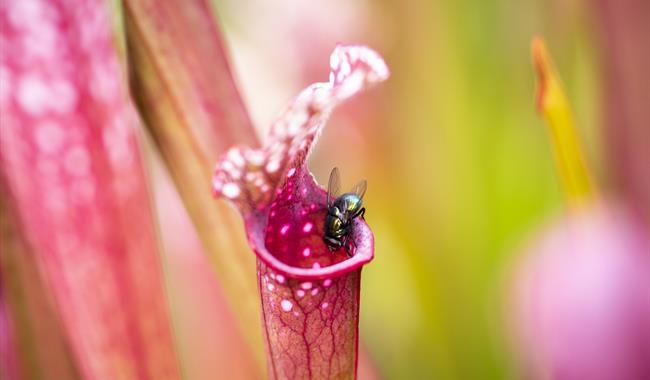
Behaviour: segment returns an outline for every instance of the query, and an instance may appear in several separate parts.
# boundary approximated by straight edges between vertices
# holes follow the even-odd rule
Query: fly
[[[331,172],[328,184],[327,203],[328,211],[325,222],[325,233],[323,239],[330,251],[334,251],[342,247],[346,250],[348,256],[352,256],[349,240],[353,220],[358,217],[364,218],[365,210],[363,206],[363,197],[366,191],[367,185],[367,181],[363,180],[356,184],[352,190],[339,196],[340,182],[340,176],[338,168],[335,167]]]

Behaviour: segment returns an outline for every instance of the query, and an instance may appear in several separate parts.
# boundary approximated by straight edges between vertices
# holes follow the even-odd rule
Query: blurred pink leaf
[[[4,379],[20,379],[19,375],[18,352],[18,347],[15,335],[15,327],[11,318],[8,304],[6,284],[0,281],[0,377]],[[0,271],[3,275],[3,279],[6,277],[4,268],[4,264],[0,260]]]
[[[34,253],[39,270],[51,292],[76,364],[82,377],[88,379],[146,378],[157,379],[175,379],[180,377],[174,350],[149,203],[134,132],[138,122],[129,100],[114,47],[105,3],[100,1],[77,3],[35,0],[3,3],[0,9],[1,41],[4,53],[0,61],[1,161],[2,176],[6,179],[9,197],[21,234]]]
[[[312,85],[299,94],[272,127],[268,141],[262,149],[233,148],[218,162],[213,181],[215,193],[233,201],[244,217],[249,241],[258,258],[258,277],[267,347],[269,374],[270,378],[352,378],[356,376],[358,337],[359,291],[361,266],[373,259],[374,241],[371,231],[362,219],[354,219],[351,235],[354,249],[350,259],[342,248],[332,254],[323,242],[323,225],[327,212],[326,193],[316,182],[306,166],[306,159],[334,107],[367,87],[387,79],[388,69],[379,55],[370,49],[359,46],[338,46],[331,56],[330,82]]]
[[[156,206],[164,253],[165,277],[170,300],[170,308],[182,371],[186,379],[252,379],[261,377],[260,370],[254,360],[250,346],[237,327],[237,322],[227,303],[199,238],[170,177],[166,171],[160,157],[147,149],[151,164],[148,173],[153,184],[152,191]]]
[[[195,144],[196,154],[213,160],[234,142],[257,144],[257,138],[232,76],[220,33],[208,2],[204,0],[126,0],[125,5],[127,36],[134,70],[137,74],[134,79],[139,99],[145,103],[155,94],[157,100],[164,100],[163,104],[147,104],[151,109],[142,108],[146,118],[161,117],[160,113],[171,119],[180,119],[176,129],[189,133]],[[154,85],[160,92],[150,95]],[[168,101],[171,107],[165,110],[161,109]],[[153,134],[157,141],[161,143],[158,132]],[[150,126],[154,132],[163,126]],[[152,77],[158,80],[157,84],[151,83]]]
[[[644,218],[646,224],[650,224],[650,114],[648,107],[650,100],[650,2],[646,0],[599,0],[593,8],[598,18],[600,28],[595,29],[600,32],[603,44],[602,51],[605,79],[605,94],[603,108],[606,119],[605,135],[607,139],[608,159],[611,174],[631,210]]]
[[[80,377],[72,362],[70,349],[63,336],[61,322],[52,305],[51,295],[40,276],[33,254],[26,246],[5,203],[7,199],[5,190],[0,195],[0,259],[0,290],[4,311],[4,324],[0,328],[0,339],[7,339],[8,349],[5,353],[10,356],[2,359],[0,368],[13,374],[5,373],[2,378],[11,379],[23,378],[28,379],[44,378],[46,374],[52,378],[63,379],[71,379]]]
[[[256,290],[253,258],[249,255],[240,221],[235,211],[224,202],[214,202],[209,191],[210,175],[217,156],[235,143],[257,144],[257,140],[231,74],[219,31],[207,2],[203,0],[155,0],[135,1],[127,0],[125,4],[126,30],[130,68],[134,74],[131,83],[139,108],[154,141],[166,164],[216,273],[222,290],[238,322],[239,332],[245,336],[253,349],[259,372],[263,367],[263,346],[259,324],[259,307],[256,301]]]

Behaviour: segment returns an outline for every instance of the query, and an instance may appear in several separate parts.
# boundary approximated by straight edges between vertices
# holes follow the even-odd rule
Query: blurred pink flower
[[[534,378],[571,379],[647,379],[650,375],[650,242],[645,228],[620,209],[597,207],[577,211],[555,222],[538,237],[518,263],[513,290],[516,327],[519,333],[519,348],[527,367],[526,371]]]
[[[650,261],[650,239],[647,227],[639,213],[631,212],[629,205],[616,207],[601,198],[592,182],[574,122],[570,105],[543,39],[536,38],[533,42],[533,59],[539,78],[538,107],[548,125],[559,174],[563,181],[568,205],[567,213],[541,232],[519,259],[514,269],[514,281],[510,284],[515,338],[527,378],[578,379],[609,380],[650,378]]]

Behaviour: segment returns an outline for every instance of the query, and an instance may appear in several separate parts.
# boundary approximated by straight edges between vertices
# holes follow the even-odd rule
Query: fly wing
[[[333,204],[334,200],[339,197],[340,189],[340,176],[338,168],[334,167],[330,174],[328,185],[327,202],[327,206],[329,207]]]
[[[353,187],[352,192],[353,193],[357,195],[360,199],[362,199],[366,191],[367,187],[367,181],[364,179],[359,182]]]

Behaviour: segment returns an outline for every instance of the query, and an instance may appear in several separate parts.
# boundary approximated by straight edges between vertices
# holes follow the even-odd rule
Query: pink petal
[[[635,219],[617,209],[596,207],[575,213],[555,223],[536,240],[531,249],[518,264],[513,289],[514,312],[516,319],[518,350],[529,373],[524,377],[567,379],[641,379],[650,376],[650,281],[650,240],[644,226]]]
[[[331,56],[330,82],[313,84],[298,95],[272,127],[268,141],[262,149],[232,148],[218,163],[213,182],[215,193],[230,199],[238,206],[245,220],[249,241],[258,258],[258,276],[265,327],[270,377],[275,378],[322,378],[355,375],[357,355],[360,270],[374,255],[373,235],[365,221],[356,218],[351,236],[355,247],[350,259],[343,249],[331,253],[322,241],[326,207],[326,193],[316,182],[306,166],[306,159],[335,105],[372,85],[388,78],[388,68],[376,52],[362,46],[338,46]]]
[[[167,312],[154,231],[138,149],[133,132],[138,122],[129,100],[114,46],[105,2],[34,1],[5,1],[0,9],[2,55],[0,59],[1,90],[0,95],[1,167],[15,216],[51,291],[76,363],[83,379],[139,378],[166,379],[179,377]]]

